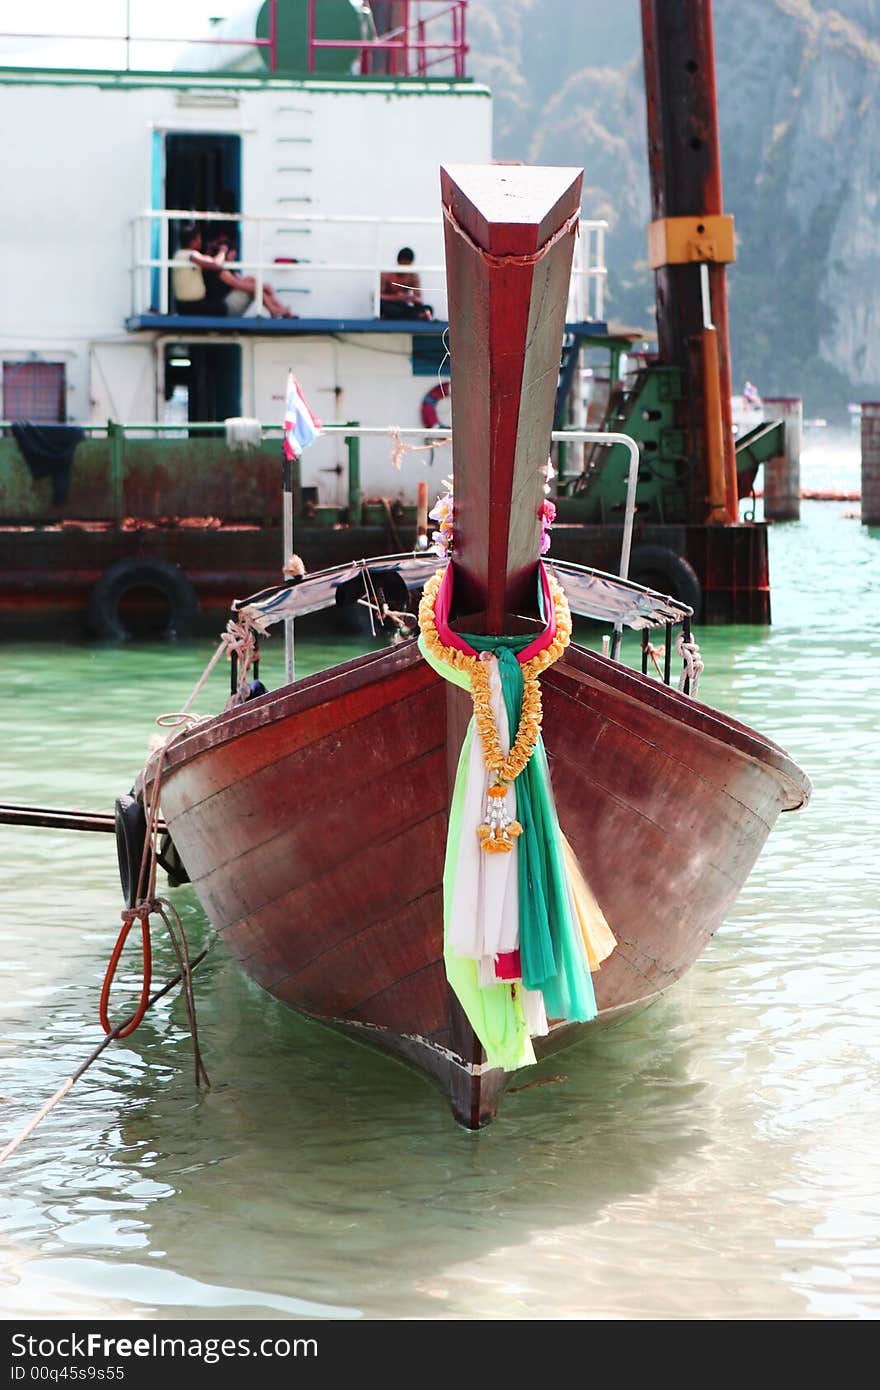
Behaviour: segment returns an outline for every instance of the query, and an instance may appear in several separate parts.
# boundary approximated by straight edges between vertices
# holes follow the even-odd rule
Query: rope
[[[196,1085],[211,1085],[200,1051],[189,951],[182,922],[174,906],[167,899],[156,896],[160,792],[168,751],[167,741],[148,758],[143,774],[146,828],[134,906],[121,911],[122,924],[108,962],[100,994],[99,1019],[107,1036],[127,1037],[138,1028],[149,1006],[152,971],[151,917],[158,916],[167,932],[179,964],[179,975],[193,1046]],[[245,699],[248,693],[247,671],[259,655],[257,635],[267,632],[269,624],[266,616],[255,614],[247,620],[230,619],[216,649],[186,702],[179,711],[158,716],[156,724],[166,728],[190,727],[201,719],[190,710],[224,652],[237,658],[240,674],[236,691],[227,701],[226,708]],[[129,934],[136,921],[140,923],[142,950],[142,978],[139,1002],[129,1019],[114,1028],[109,1019],[110,993]],[[152,782],[147,774],[152,765]]]
[[[512,267],[531,267],[541,261],[556,244],[567,234],[579,235],[580,210],[575,211],[560,228],[535,252],[526,254],[495,254],[485,251],[460,224],[449,206],[443,204],[443,213],[452,230],[464,240],[468,246],[480,256],[486,264],[493,268]]]
[[[695,639],[685,640],[683,632],[679,632],[676,643],[676,650],[683,663],[683,668],[678,687],[679,691],[684,691],[686,681],[690,682],[690,696],[696,696],[699,686],[700,675],[704,669],[704,662],[701,656],[699,647]]]
[[[361,560],[360,564],[364,586],[364,592],[370,617],[371,631],[371,636],[375,638],[376,632],[374,618],[374,609],[378,612],[378,597],[372,582],[372,578],[365,561]]]
[[[400,643],[418,623],[417,615],[405,611],[391,610],[387,603],[374,602],[368,597],[357,599],[358,604],[365,606],[370,611],[372,627],[374,613],[386,630],[389,622],[393,625],[392,643]],[[372,633],[375,637],[375,627]]]
[[[210,1087],[210,1080],[200,1050],[189,951],[181,918],[171,903],[156,895],[157,847],[161,783],[168,751],[164,744],[156,756],[155,770],[151,786],[144,778],[144,804],[146,827],[135,904],[121,912],[122,925],[111,953],[102,985],[99,1004],[99,1018],[105,1033],[126,1038],[138,1028],[149,1006],[152,969],[151,917],[158,915],[165,927],[179,964],[179,976],[193,1044],[195,1083]],[[135,922],[140,922],[142,947],[142,978],[140,998],[134,1012],[126,1022],[114,1028],[109,1019],[110,993],[129,933]]]
[[[269,629],[269,619],[264,615],[254,612],[246,619],[237,622],[233,619],[229,619],[219,643],[187,700],[179,711],[163,714],[156,718],[156,724],[165,728],[182,728],[191,727],[203,718],[191,712],[191,707],[203,689],[223,654],[234,655],[239,659],[241,676],[235,698],[243,697],[246,692],[246,674],[258,653],[255,634],[264,635]]]
[[[429,444],[418,445],[405,443],[402,439],[399,426],[389,426],[388,430],[393,442],[393,446],[390,458],[393,467],[400,472],[404,455],[411,452],[428,452],[432,454],[435,448],[452,444],[451,438],[439,440],[432,440]]]
[[[664,655],[665,647],[663,646],[656,647],[649,641],[646,645],[646,651],[658,675],[662,678],[663,674],[663,670],[660,663],[660,658]]]
[[[76,1082],[92,1065],[111,1042],[124,1035],[134,1015],[114,1028],[93,1051],[81,1066],[65,1080],[48,1101],[29,1119],[25,1125],[0,1152],[0,1164],[4,1163],[34,1131],[55,1106],[66,1096]],[[179,983],[182,976],[178,974],[153,994],[148,1001],[149,1008]],[[207,945],[189,964],[190,974],[204,960],[216,938],[212,938]]]

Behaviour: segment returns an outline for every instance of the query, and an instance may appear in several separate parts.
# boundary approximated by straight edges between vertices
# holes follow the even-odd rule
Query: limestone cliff
[[[730,274],[734,380],[753,379],[766,394],[804,394],[806,413],[842,414],[849,399],[878,398],[880,376],[880,0],[714,0],[716,59],[726,209],[737,218],[738,259]],[[471,71],[494,87],[496,105],[496,150],[499,157],[585,165],[584,214],[609,218],[609,313],[618,320],[651,324],[654,286],[645,259],[645,230],[649,215],[638,0],[581,0],[476,0],[470,7]]]

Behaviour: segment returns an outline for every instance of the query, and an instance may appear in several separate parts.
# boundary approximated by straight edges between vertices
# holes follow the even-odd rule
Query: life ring
[[[692,608],[695,620],[699,618],[702,605],[702,591],[699,579],[693,567],[685,558],[668,547],[650,544],[635,546],[630,555],[629,578],[633,581],[683,602]]]
[[[441,421],[436,407],[438,403],[450,397],[451,391],[451,385],[448,379],[440,382],[422,397],[420,411],[422,424],[427,429],[434,429],[440,427],[448,427],[447,422]]]
[[[117,853],[121,888],[126,905],[129,909],[135,906],[147,829],[143,805],[131,794],[117,797],[114,809]]]
[[[87,615],[87,624],[91,632],[103,639],[121,641],[136,637],[183,639],[190,637],[199,611],[198,601],[192,584],[180,567],[162,559],[144,560],[131,558],[118,561],[103,574],[91,591]]]

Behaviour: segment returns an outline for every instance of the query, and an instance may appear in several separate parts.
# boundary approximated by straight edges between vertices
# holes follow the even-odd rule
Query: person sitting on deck
[[[172,286],[177,313],[184,315],[224,316],[227,310],[221,298],[208,296],[204,272],[210,273],[217,270],[225,257],[205,255],[202,251],[202,234],[196,223],[184,223],[180,232],[180,247],[174,257],[174,266],[172,270]]]
[[[382,272],[380,283],[380,317],[394,319],[414,319],[433,320],[433,307],[422,302],[420,280],[417,273],[404,269]],[[415,258],[413,250],[407,246],[398,251],[397,260],[398,268],[411,266]]]
[[[254,276],[242,275],[225,265],[224,261],[233,261],[237,259],[234,246],[226,236],[213,242],[208,249],[217,262],[218,268],[205,269],[205,277],[207,300],[223,304],[222,312],[230,316],[243,316],[253,301],[256,293],[256,280]],[[264,282],[262,289],[262,301],[270,316],[288,318],[296,317],[278,297],[271,285]]]

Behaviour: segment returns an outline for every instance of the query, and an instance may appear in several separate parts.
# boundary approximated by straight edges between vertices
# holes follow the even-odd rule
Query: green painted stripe
[[[280,91],[337,92],[367,94],[379,92],[400,95],[434,95],[440,92],[453,96],[491,96],[489,88],[466,79],[431,78],[390,80],[386,77],[355,77],[330,81],[302,76],[219,75],[215,77],[205,73],[155,72],[114,72],[103,69],[50,69],[0,66],[0,84],[46,86],[95,86],[113,89],[137,90],[146,88],[191,90],[195,87],[215,92],[238,91]]]

